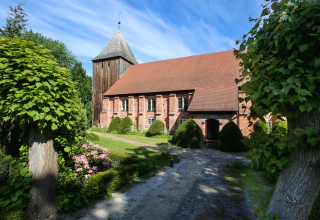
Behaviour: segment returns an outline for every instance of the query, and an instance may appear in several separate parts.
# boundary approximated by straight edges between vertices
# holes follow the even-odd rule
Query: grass
[[[230,166],[225,166],[224,171],[227,175],[226,179],[231,185],[233,189],[242,190],[248,192],[251,198],[250,204],[252,208],[257,208],[265,213],[266,212],[274,190],[275,185],[267,182],[263,177],[263,171],[256,171],[249,167],[241,169],[235,169]]]
[[[138,134],[134,134],[133,132],[128,134],[117,134],[116,132],[108,133],[105,131],[108,129],[102,128],[90,128],[89,131],[95,131],[93,132],[103,133],[114,136],[124,138],[130,140],[139,142],[155,146],[167,148],[171,147],[180,148],[182,148],[176,146],[171,142],[172,138],[172,136],[166,135],[157,136],[153,137],[147,137],[143,136],[143,133],[136,132],[134,132]]]
[[[102,137],[104,136],[99,136],[101,141],[93,141],[94,144],[98,144],[99,146],[104,147],[110,151],[110,153],[115,153],[119,152],[124,154],[135,155],[141,158],[147,159],[153,161],[155,165],[155,170],[149,172],[144,175],[135,178],[132,183],[128,184],[120,189],[118,192],[123,193],[132,188],[138,184],[142,184],[146,182],[146,180],[154,176],[159,172],[165,168],[165,167],[170,165],[170,157],[173,156],[174,162],[179,164],[180,160],[178,156],[174,155],[171,155],[167,152],[158,152],[147,149],[122,141],[110,138]]]
[[[137,155],[138,157],[148,159],[154,161],[156,169],[160,169],[167,165],[168,165],[169,167],[170,163],[169,159],[165,158],[161,152],[158,152],[147,149],[122,141],[110,138],[105,138],[107,137],[100,136],[100,141],[93,141],[94,144],[98,144],[100,146],[104,147],[112,152],[112,151],[119,152],[132,155]],[[173,155],[175,164],[179,162],[179,157],[174,155]]]

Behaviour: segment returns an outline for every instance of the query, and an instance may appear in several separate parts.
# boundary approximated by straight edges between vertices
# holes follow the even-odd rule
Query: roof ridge
[[[161,60],[154,61],[143,63],[136,64],[136,65],[140,65],[152,63],[164,61],[179,59],[181,59],[189,57],[193,57],[206,55],[211,54],[221,53],[231,51],[235,51],[233,50],[227,50],[225,51],[221,51],[209,53],[194,55],[187,56],[183,57],[173,58]]]

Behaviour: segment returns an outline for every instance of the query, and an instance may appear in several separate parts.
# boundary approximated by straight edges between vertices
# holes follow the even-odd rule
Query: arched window
[[[156,104],[155,99],[148,99],[147,104],[147,111],[150,112],[155,112],[156,110]]]
[[[188,108],[188,98],[183,97],[185,98],[180,97],[182,98],[178,98],[178,111],[181,112],[186,112]]]
[[[128,99],[123,99],[125,100],[122,100],[121,110],[124,111],[128,111]]]

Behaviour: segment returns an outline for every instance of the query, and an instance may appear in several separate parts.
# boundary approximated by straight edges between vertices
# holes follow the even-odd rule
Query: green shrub
[[[131,126],[134,125],[134,124],[131,119],[130,117],[126,117],[122,119],[119,125],[118,132],[120,134],[126,134],[130,132],[131,130]]]
[[[163,133],[163,131],[164,123],[160,120],[155,120],[151,125],[147,133],[148,133],[148,137],[149,136],[159,135]]]
[[[100,141],[100,137],[97,135],[93,133],[87,133],[86,135],[86,139],[90,141]]]
[[[29,218],[26,213],[22,210],[13,210],[15,211],[4,212],[0,212],[0,219],[3,220],[29,220]]]
[[[309,215],[308,219],[312,220],[316,219],[320,219],[320,193],[318,193],[318,195],[315,201],[314,202],[312,209]]]
[[[59,171],[58,202],[57,209],[62,212],[72,210],[78,210],[79,208],[90,204],[93,199],[102,198],[106,196],[110,196],[112,192],[114,192],[133,180],[136,176],[141,175],[153,169],[154,169],[154,163],[151,161],[143,159],[140,159],[138,163],[119,166],[104,172],[100,172],[90,177],[83,183],[72,177],[77,174],[71,172],[61,173]],[[114,156],[119,158],[123,156],[129,156],[126,154],[111,152],[109,156],[110,156],[114,153]]]
[[[0,188],[5,185],[7,181],[9,178],[9,165],[7,164],[3,165],[2,163],[3,159],[7,156],[5,153],[5,146],[0,146]]]
[[[130,155],[132,156],[126,157],[120,162],[125,165],[131,164],[135,164],[139,162],[140,160],[140,158],[139,157],[135,155]]]
[[[264,123],[261,119],[257,121],[254,125],[254,133],[260,135],[258,134],[264,133],[269,134],[270,132],[269,126],[267,122],[265,121]]]
[[[148,171],[153,170],[154,166],[153,162],[146,160],[141,159],[141,163],[126,165],[93,175],[88,180],[87,188],[90,193],[97,195],[109,195],[117,190],[122,186],[126,184],[131,182],[136,176],[141,175]]]
[[[29,191],[31,182],[32,172],[28,170],[27,157],[28,159],[28,147],[22,146],[20,149],[20,154],[21,156],[18,161],[11,157],[11,155],[5,157],[2,161],[2,165],[9,164],[12,174],[8,180],[6,185],[0,188],[0,206],[1,212],[5,212],[24,209],[27,205],[32,195]]]
[[[185,121],[178,127],[173,136],[172,141],[175,145],[186,148],[198,148],[200,147],[199,143],[202,133],[202,131],[198,124],[192,119],[189,119]]]
[[[272,127],[273,133],[275,133],[286,134],[287,132],[287,122],[283,120],[276,120],[275,122],[274,120]]]
[[[220,141],[219,150],[225,152],[242,152],[246,151],[246,149],[242,141],[243,137],[242,133],[237,125],[232,121],[230,121],[223,127],[220,133]]]
[[[280,174],[281,171],[279,169],[275,169],[275,172],[271,172],[265,169],[264,168],[264,172],[263,175],[267,182],[269,182],[271,184],[276,184],[279,178]]]
[[[121,122],[121,118],[117,116],[118,117],[114,117],[111,121],[108,128],[107,132],[109,133],[113,131],[117,131],[119,127],[119,125]]]

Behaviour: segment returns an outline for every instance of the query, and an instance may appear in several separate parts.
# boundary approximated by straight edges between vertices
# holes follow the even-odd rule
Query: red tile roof
[[[238,88],[233,86],[229,87],[224,87],[206,88],[196,89],[190,105],[188,109],[188,111],[238,111]]]
[[[130,67],[127,71],[103,96],[138,94],[159,92],[172,92],[184,90],[196,90],[191,104],[189,108],[190,111],[237,111],[238,97],[234,98],[238,91],[237,86],[235,82],[235,78],[239,78],[239,62],[233,54],[233,50],[213,53],[186,57],[147,63],[134,65]]]

